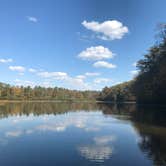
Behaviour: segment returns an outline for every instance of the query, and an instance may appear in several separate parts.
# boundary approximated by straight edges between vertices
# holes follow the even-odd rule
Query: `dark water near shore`
[[[166,108],[155,106],[137,106],[134,104],[125,104],[121,105],[109,104],[94,104],[82,103],[78,104],[58,103],[0,103],[0,165],[5,166],[34,166],[38,165],[43,166],[51,165],[62,166],[92,166],[96,165],[107,166],[166,166]]]

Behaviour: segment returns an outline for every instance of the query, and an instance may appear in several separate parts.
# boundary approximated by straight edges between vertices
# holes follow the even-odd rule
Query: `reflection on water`
[[[152,160],[154,165],[160,165],[165,166],[166,164],[166,128],[162,127],[150,126],[143,124],[137,124],[136,122],[135,126],[141,137],[140,136],[140,140],[138,144],[140,148],[148,158]]]
[[[110,158],[112,153],[113,153],[113,147],[110,146],[109,143],[110,142],[115,140],[115,136],[108,135],[106,136],[94,137],[94,143],[89,145],[87,145],[79,146],[78,150],[79,150],[81,155],[87,159],[92,160],[90,161],[101,162],[105,162],[103,161]]]
[[[164,118],[166,117],[166,113],[165,108],[138,106],[131,104],[116,105],[112,104],[106,105],[102,104],[74,103],[46,103],[0,103],[0,165],[10,166],[17,165],[26,166],[33,165],[80,165],[115,165],[119,166],[123,165],[130,166],[151,166],[153,165],[162,166],[166,165],[166,127]]]
[[[112,148],[110,147],[105,146],[91,145],[84,145],[86,146],[79,147],[80,154],[87,159],[92,160],[90,161],[102,162],[107,159],[109,159],[112,153]]]

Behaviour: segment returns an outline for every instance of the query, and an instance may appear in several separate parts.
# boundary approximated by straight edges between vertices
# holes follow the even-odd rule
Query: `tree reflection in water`
[[[134,125],[136,129],[140,135],[141,137],[138,143],[138,144],[140,148],[144,153],[146,156],[152,160],[153,160],[154,164],[154,165],[165,166],[166,164],[166,128],[162,127],[151,126],[143,124],[135,123]]]
[[[155,106],[149,107],[151,106],[137,106],[134,104],[105,104],[73,103],[60,103],[47,102],[43,103],[0,103],[0,118],[3,118],[11,116],[24,115],[28,116],[32,114],[35,116],[46,114],[62,114],[73,111],[74,112],[83,110],[86,111],[102,111],[103,114],[109,116],[109,115],[114,117],[117,119],[130,121],[133,126],[137,132],[140,138],[138,142],[138,146],[145,155],[147,157],[152,160],[154,165],[165,166],[166,164],[166,108],[162,107]],[[80,145],[77,149],[79,151],[80,155],[87,159],[94,161],[102,162],[107,159],[109,159],[114,152],[114,148],[111,142],[116,140],[114,139],[106,136],[102,138],[94,138],[93,143],[91,144]],[[14,133],[9,132],[6,136],[14,136],[22,134],[18,132]],[[96,131],[99,129],[93,126],[93,130]],[[5,140],[0,140],[4,144],[5,144]],[[92,130],[89,125],[88,131]],[[62,128],[58,128],[58,130],[62,130]],[[48,126],[43,126],[46,128]]]

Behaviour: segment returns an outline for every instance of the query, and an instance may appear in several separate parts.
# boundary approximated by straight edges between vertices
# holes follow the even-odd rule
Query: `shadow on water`
[[[110,114],[125,115],[129,115],[131,121],[132,121],[133,125],[140,136],[140,141],[139,139],[138,145],[141,150],[145,155],[147,157],[152,160],[154,165],[161,166],[166,166],[166,107],[154,105],[153,106],[147,105],[124,104],[115,105],[117,104],[113,105],[106,105],[102,106],[102,110],[104,114]]]
[[[166,164],[166,109],[165,107],[155,106],[137,106],[137,107],[136,111],[133,112],[132,117],[133,122],[134,126],[141,137],[139,138],[141,138],[138,145],[139,145],[140,149],[146,154],[146,156],[152,160],[154,165],[156,165],[165,166]]]
[[[158,165],[165,166],[166,164],[166,129],[162,127],[151,126],[143,124],[135,123],[134,125],[140,136],[141,136],[138,144],[140,148],[144,153],[146,156],[147,157],[151,159],[154,163],[154,165]]]
[[[51,114],[55,115],[60,114],[64,114],[68,112],[78,112],[82,110],[91,112],[94,111],[102,111],[102,115],[109,115],[121,120],[126,120],[130,122],[139,136],[138,146],[143,153],[144,153],[145,157],[149,158],[153,163],[153,165],[166,166],[166,107],[150,106],[143,106],[145,105],[138,106],[134,104],[103,104],[73,103],[45,103],[8,103],[0,104],[0,119],[6,118],[10,116],[25,115],[29,116],[31,113],[35,116],[46,114]],[[83,149],[84,151],[87,149]]]

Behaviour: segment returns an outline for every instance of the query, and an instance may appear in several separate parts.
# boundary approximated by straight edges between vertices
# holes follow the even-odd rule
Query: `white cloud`
[[[88,76],[99,76],[100,74],[101,73],[91,72],[86,72],[85,75]]]
[[[67,74],[68,73],[60,72],[40,72],[36,74],[40,76],[40,77],[47,78],[51,80],[54,80],[61,81],[61,83],[62,83],[64,87],[66,87],[70,89],[74,89],[81,90],[90,89],[89,85],[87,84],[89,83],[84,82],[84,79],[87,77],[84,75],[79,75],[75,77],[72,77]]]
[[[54,83],[53,85],[52,82],[48,81],[45,81],[41,83],[40,86],[48,88],[49,87],[54,87]]]
[[[134,76],[137,76],[139,72],[139,70],[133,70],[129,72],[131,73],[130,74]]]
[[[8,63],[14,61],[11,59],[0,59],[0,63]]]
[[[85,79],[87,77],[84,75],[77,75],[76,78],[79,79]]]
[[[78,75],[74,78],[78,79],[82,79],[83,80],[87,78],[88,77],[92,77],[101,75],[99,74],[101,73],[93,72],[86,72],[86,73],[82,75]]]
[[[9,69],[13,71],[24,72],[25,70],[26,69],[22,66],[9,66]]]
[[[101,144],[99,145],[103,144],[101,145],[108,144],[110,142],[117,140],[115,139],[117,138],[113,135],[109,135],[107,136],[95,137],[94,140],[96,144]]]
[[[28,71],[32,73],[36,73],[38,71],[36,69],[30,68]]]
[[[116,68],[116,65],[113,64],[105,61],[98,61],[94,63],[93,66],[97,68],[101,67],[106,68]]]
[[[15,79],[14,81],[15,85],[20,86],[26,86],[24,87],[28,86],[32,87],[32,88],[36,86],[46,87],[46,88],[50,87],[54,87],[54,83],[53,85],[51,81],[46,81],[44,80],[40,83],[35,82],[27,80],[25,80]]]
[[[84,60],[97,60],[108,59],[113,58],[113,54],[114,55],[109,49],[102,46],[95,46],[97,47],[92,47],[88,48],[80,53],[78,56],[80,58]]]
[[[34,87],[35,85],[35,83],[31,81],[25,80],[21,80],[17,79],[13,81],[15,82],[15,84],[19,86],[29,86]]]
[[[95,84],[105,83],[112,82],[112,80],[107,78],[96,78],[94,81]]]
[[[131,65],[135,67],[137,66],[137,62],[135,62]]]
[[[38,75],[45,78],[50,78],[60,80],[66,79],[68,77],[67,73],[63,72],[39,72]]]
[[[129,31],[127,27],[125,26],[120,22],[116,20],[107,20],[109,21],[105,21],[101,23],[100,23],[96,21],[86,22],[88,21],[83,21],[82,24],[84,27],[95,32],[99,34],[99,36],[98,37],[103,40],[109,40],[120,39]]]
[[[31,16],[27,16],[27,18],[30,22],[34,22],[34,23],[38,22],[38,19],[35,17]]]
[[[91,88],[89,84],[85,82],[84,81],[82,78],[77,78],[67,77],[69,78],[64,81],[67,83],[68,87],[70,87],[70,89],[87,90],[90,90]]]

